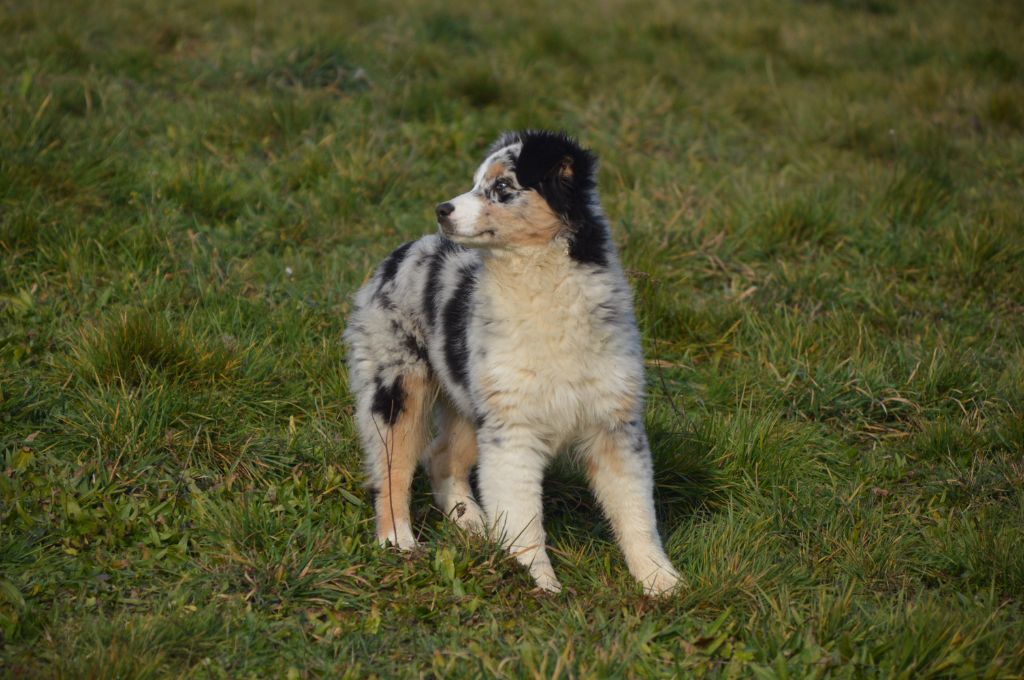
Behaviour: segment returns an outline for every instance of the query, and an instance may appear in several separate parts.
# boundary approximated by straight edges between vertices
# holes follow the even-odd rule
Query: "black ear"
[[[576,157],[580,151],[579,147],[564,135],[553,133],[528,133],[522,136],[523,145],[516,163],[515,173],[519,184],[524,187],[535,188],[541,184],[556,180],[560,183],[571,184],[575,173]]]
[[[597,156],[581,147],[568,135],[556,132],[529,130],[501,138],[511,140],[513,135],[523,144],[515,164],[515,174],[520,185],[537,191],[569,228],[569,255],[577,262],[588,265],[607,266],[609,259],[609,235],[607,225],[596,206],[596,188]]]

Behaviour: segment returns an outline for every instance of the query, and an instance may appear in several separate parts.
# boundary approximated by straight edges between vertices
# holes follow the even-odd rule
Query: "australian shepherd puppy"
[[[356,400],[356,420],[365,452],[369,481],[374,490],[378,541],[408,550],[417,544],[410,523],[409,490],[418,459],[426,467],[437,506],[461,527],[498,539],[528,570],[540,589],[556,592],[561,589],[546,551],[542,515],[542,476],[551,459],[562,450],[574,449],[614,531],[630,571],[650,595],[670,591],[679,581],[658,537],[652,493],[652,460],[643,424],[644,368],[630,292],[596,194],[596,157],[563,134],[541,131],[507,132],[494,143],[473,177],[473,189],[435,207],[440,232],[394,249],[358,293],[345,334],[350,386]],[[468,480],[473,466],[478,465],[479,505]],[[436,416],[436,434],[428,444],[431,416]]]

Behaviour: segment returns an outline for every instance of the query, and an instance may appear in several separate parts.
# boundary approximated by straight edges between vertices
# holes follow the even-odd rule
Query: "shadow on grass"
[[[663,535],[670,535],[679,524],[691,521],[695,515],[713,512],[722,505],[726,497],[726,486],[723,473],[712,457],[713,444],[701,433],[694,430],[672,431],[655,425],[648,430],[654,468],[654,494],[658,524]],[[547,473],[544,483],[544,507],[545,525],[557,531],[564,526],[572,532],[596,533],[611,538],[611,533],[601,507],[594,496],[582,468],[566,455],[556,460]]]
[[[713,442],[703,433],[691,428],[679,431],[674,431],[655,426],[648,432],[654,467],[655,502],[659,520],[666,536],[678,524],[689,521],[695,514],[714,511],[722,505],[727,495],[727,487],[722,469],[713,458]]]

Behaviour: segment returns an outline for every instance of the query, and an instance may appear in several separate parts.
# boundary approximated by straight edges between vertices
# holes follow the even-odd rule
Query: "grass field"
[[[0,674],[6,677],[736,677],[1024,677],[1024,40],[1024,4],[869,0],[650,3],[430,2],[55,2],[0,2]],[[659,525],[687,586],[667,601],[646,601],[630,578],[580,474],[565,463],[551,471],[546,498],[547,523],[563,594],[543,597],[495,547],[464,537],[433,510],[424,480],[417,481],[413,515],[424,549],[410,556],[379,550],[362,481],[340,339],[352,292],[391,247],[433,230],[432,206],[464,190],[486,144],[503,129],[523,126],[566,128],[602,155],[601,196],[633,285],[650,368],[647,422],[656,456]]]

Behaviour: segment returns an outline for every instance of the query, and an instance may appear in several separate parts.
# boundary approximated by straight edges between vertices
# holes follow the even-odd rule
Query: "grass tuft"
[[[807,196],[779,201],[773,201],[759,209],[760,215],[759,222],[752,227],[752,234],[758,242],[766,255],[772,256],[784,249],[803,252],[815,247],[829,246],[841,231],[834,199],[823,193],[817,192]]]
[[[83,377],[105,383],[138,386],[157,373],[157,379],[176,385],[206,383],[230,380],[239,370],[239,361],[224,344],[205,343],[192,335],[187,328],[174,327],[160,316],[139,311],[123,313],[84,333],[75,352],[76,369]]]

